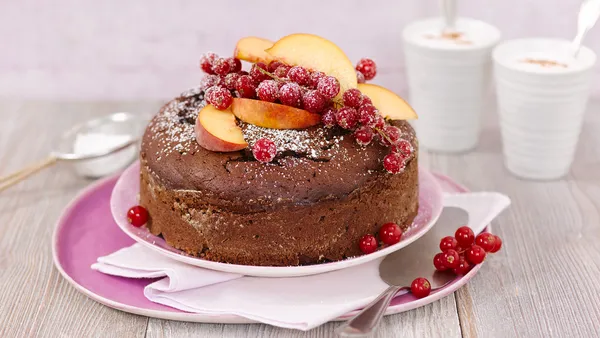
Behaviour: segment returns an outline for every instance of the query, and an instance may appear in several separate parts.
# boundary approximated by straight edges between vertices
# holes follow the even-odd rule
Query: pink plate
[[[127,235],[144,246],[170,258],[192,265],[208,269],[240,274],[247,276],[270,277],[291,277],[313,275],[343,269],[372,261],[405,247],[424,235],[430,230],[440,216],[443,208],[442,191],[436,179],[427,169],[419,168],[419,207],[418,214],[408,231],[404,232],[400,242],[368,255],[363,255],[335,262],[314,265],[282,267],[238,265],[210,261],[189,255],[168,245],[163,238],[151,234],[146,227],[136,228],[127,221],[126,213],[130,207],[138,204],[139,182],[139,162],[135,162],[123,173],[117,182],[112,194],[110,203],[112,214],[118,225]]]
[[[124,247],[132,245],[135,241],[122,232],[113,219],[110,210],[110,196],[119,176],[114,176],[98,181],[87,188],[69,204],[58,221],[54,230],[52,250],[54,263],[63,277],[77,289],[89,297],[109,307],[136,314],[165,319],[195,322],[218,323],[252,323],[253,321],[239,316],[223,314],[211,315],[188,313],[149,301],[142,295],[145,286],[155,281],[155,279],[131,279],[107,275],[91,269],[91,265],[98,257],[106,255]],[[396,296],[385,314],[392,314],[410,310],[438,300],[450,294],[462,286],[477,273],[482,264],[475,266],[466,276],[458,277],[446,286],[421,299],[417,299],[409,293]],[[445,176],[434,174],[445,192],[463,192],[467,190]],[[357,312],[352,312],[336,319],[343,321]]]

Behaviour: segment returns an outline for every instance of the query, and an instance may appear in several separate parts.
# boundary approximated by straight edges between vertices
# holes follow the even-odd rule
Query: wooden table
[[[459,155],[441,155],[422,152],[421,161],[424,165],[450,176],[474,190],[494,190],[510,195],[514,204],[494,222],[495,229],[504,240],[503,250],[491,258],[471,282],[451,296],[415,310],[385,318],[376,337],[513,337],[591,337],[600,335],[600,119],[597,113],[600,104],[594,103],[590,108],[573,168],[566,179],[550,182],[522,181],[510,175],[503,166],[499,132],[494,114],[487,115],[481,143],[475,151]],[[78,292],[62,278],[52,263],[50,243],[53,226],[66,204],[90,182],[76,177],[68,167],[58,165],[0,194],[0,337],[330,337],[338,323],[329,323],[306,333],[263,325],[228,325],[185,323],[143,317],[114,310],[89,299]],[[155,112],[160,102],[5,102],[0,102],[0,175],[13,170],[45,156],[62,130],[76,122],[116,111]]]

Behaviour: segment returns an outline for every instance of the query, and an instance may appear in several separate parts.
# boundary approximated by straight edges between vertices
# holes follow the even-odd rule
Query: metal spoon
[[[455,31],[456,20],[457,14],[457,5],[456,0],[440,0],[440,5],[445,26],[443,30],[444,32],[451,31]]]
[[[119,112],[74,126],[63,134],[55,150],[50,153],[47,158],[16,171],[10,174],[0,177],[0,192],[27,178],[43,169],[51,166],[60,161],[85,163],[87,161],[102,158],[108,158],[135,145],[139,140],[147,122],[146,118],[136,115],[123,112]],[[89,152],[75,152],[74,145],[76,136],[88,133],[93,133],[110,136],[118,135],[121,136],[127,136],[124,141],[113,145],[100,145],[99,149]],[[83,171],[79,171],[83,176],[92,177],[95,175],[88,175]]]
[[[572,42],[573,54],[576,58],[577,57],[583,41],[587,33],[595,24],[600,16],[600,0],[584,0],[579,10],[577,28],[577,33],[575,37]]]

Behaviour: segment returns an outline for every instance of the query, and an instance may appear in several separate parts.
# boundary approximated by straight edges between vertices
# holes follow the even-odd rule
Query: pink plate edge
[[[66,206],[61,215],[55,224],[52,239],[52,256],[55,267],[63,277],[68,282],[77,290],[92,299],[102,304],[115,309],[134,314],[161,319],[192,322],[209,323],[237,324],[260,323],[237,315],[208,315],[182,312],[180,313],[146,309],[121,303],[98,295],[85,288],[70,277],[64,270],[58,258],[58,235],[66,217],[70,214],[72,209],[78,204],[80,200],[94,192],[97,188],[118,177],[121,173],[101,179],[93,183],[81,192]],[[436,301],[449,295],[463,286],[477,273],[483,264],[478,264],[471,271],[458,280],[424,298],[419,299],[406,303],[391,306],[386,310],[385,315],[395,314],[411,310]],[[468,192],[469,190],[461,184],[455,182],[447,176],[437,173],[429,172],[438,179],[443,180],[452,185],[461,192]],[[355,315],[360,310],[356,310],[332,320],[333,321],[343,321]],[[487,225],[486,230],[491,232],[491,225]]]

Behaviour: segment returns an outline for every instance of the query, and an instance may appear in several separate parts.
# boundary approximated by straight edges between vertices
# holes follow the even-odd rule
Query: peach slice
[[[265,51],[274,58],[290,65],[298,65],[311,70],[316,70],[332,76],[336,77],[340,83],[340,92],[337,97],[340,98],[344,91],[348,89],[357,87],[357,83],[356,72],[354,66],[343,51],[336,45],[330,41],[319,36],[308,34],[293,34],[284,37],[277,41],[273,46]]]
[[[241,150],[247,147],[248,145],[243,136],[242,130],[237,126],[235,117],[230,110],[219,110],[211,105],[207,105],[200,110],[195,126],[196,138],[199,145],[208,150],[218,152],[231,152]]]
[[[245,122],[262,127],[276,129],[304,129],[321,123],[321,115],[312,113],[305,110],[275,103],[250,99],[238,98],[234,98],[231,110],[236,117]]]
[[[236,45],[234,52],[234,56],[239,59],[254,63],[263,62],[267,64],[273,59],[265,50],[273,46],[273,42],[267,39],[256,37],[246,37],[239,40]]]
[[[364,84],[358,84],[358,89],[372,100],[373,104],[381,113],[383,117],[394,120],[402,120],[417,119],[418,117],[414,110],[406,101],[396,94],[386,88],[373,84],[362,83]]]

